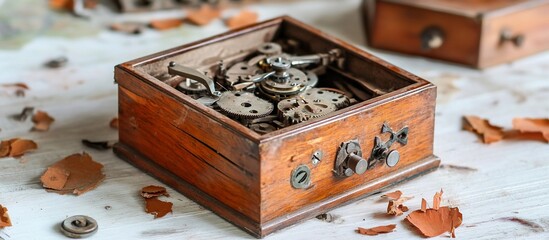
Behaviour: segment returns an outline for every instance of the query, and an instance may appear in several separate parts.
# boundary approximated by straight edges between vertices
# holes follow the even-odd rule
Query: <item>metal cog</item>
[[[269,56],[280,54],[282,53],[282,48],[279,44],[272,42],[267,42],[259,45],[257,49],[259,53]]]
[[[261,71],[258,66],[254,65],[248,65],[248,63],[244,62],[240,62],[235,64],[228,69],[225,74],[226,78],[226,81],[232,85],[233,85],[239,82],[245,82],[250,80],[252,75],[253,76],[259,74]]]
[[[282,114],[285,120],[289,123],[294,124],[306,121],[314,118],[318,118],[326,115],[337,110],[334,104],[327,102],[317,101],[315,102],[299,103],[299,105],[284,112]]]
[[[223,92],[219,99],[216,103],[222,112],[231,117],[247,119],[263,117],[268,115],[274,110],[274,106],[271,102],[267,101],[255,96],[253,93],[240,91],[227,91]]]
[[[339,109],[346,107],[350,105],[350,99],[346,96],[340,93],[338,93],[328,90],[320,88],[312,88],[302,93],[301,96],[305,99],[309,101],[314,101],[319,99],[325,102],[329,102],[333,104]]]

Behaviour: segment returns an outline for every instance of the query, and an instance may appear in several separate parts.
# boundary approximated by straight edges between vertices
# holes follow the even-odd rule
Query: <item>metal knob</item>
[[[386,164],[390,167],[392,167],[396,165],[399,161],[400,157],[400,153],[396,150],[393,150],[389,152],[386,158]]]
[[[362,174],[366,171],[368,167],[368,164],[367,160],[355,154],[350,154],[348,158],[348,164],[349,168],[353,170],[354,172],[358,174]]]
[[[422,31],[421,36],[421,46],[423,50],[427,50],[436,49],[440,47],[441,47],[444,42],[444,34],[442,30],[440,28],[436,27],[429,27]]]
[[[511,30],[509,29],[504,29],[501,31],[500,38],[500,43],[510,42],[514,44],[515,46],[520,47],[523,45],[524,41],[525,38],[523,34],[513,34]]]

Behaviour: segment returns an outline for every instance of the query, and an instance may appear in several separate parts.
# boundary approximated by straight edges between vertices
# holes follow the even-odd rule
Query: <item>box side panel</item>
[[[256,173],[259,168],[258,151],[258,144],[253,140],[241,135],[235,130],[227,126],[225,122],[215,120],[210,116],[204,114],[193,108],[187,104],[175,99],[171,94],[166,93],[167,89],[161,87],[149,85],[147,81],[142,81],[136,76],[127,72],[123,69],[117,67],[115,70],[115,79],[119,85],[138,95],[146,97],[148,102],[156,104],[159,108],[155,110],[158,118],[163,118],[176,128],[192,136],[227,159],[233,164],[251,174]],[[165,85],[165,88],[170,88],[166,83],[156,83]],[[173,92],[178,92],[174,89],[169,89]],[[240,149],[238,152],[233,149]]]
[[[433,136],[436,89],[433,85],[427,85],[405,96],[372,107],[366,106],[355,114],[349,115],[337,121],[333,121],[284,138],[271,140],[261,143],[260,147],[261,161],[261,221],[265,222],[294,212],[312,205],[327,198],[334,197],[372,183],[383,177],[394,173],[413,164],[418,161],[431,157],[433,153]],[[391,148],[400,151],[400,160],[396,166],[388,167],[385,163],[377,165],[363,174],[343,178],[335,176],[333,171],[337,152],[341,143],[351,140],[359,140],[364,159],[368,158],[374,145],[374,137],[379,136],[384,143],[391,136],[387,133],[381,134],[382,123],[387,123],[395,132],[407,126],[409,128],[407,145],[395,142]],[[292,187],[290,179],[293,170],[300,165],[307,165],[311,170],[311,185],[305,189],[297,189]],[[323,154],[319,164],[315,165],[311,161],[313,153],[319,149]],[[350,199],[335,199],[342,202]]]
[[[236,164],[228,158],[215,151],[213,147],[202,141],[208,137],[217,140],[219,145],[237,152],[250,152],[258,148],[254,144],[236,136],[224,130],[222,125],[215,121],[204,119],[199,113],[167,96],[160,91],[136,79],[122,70],[117,70],[117,79],[120,84],[119,89],[119,141],[176,175],[183,180],[195,186],[210,196],[254,220],[258,221],[259,211],[259,202],[258,169],[257,160],[250,159],[247,155],[243,155],[251,163],[245,168]]]
[[[411,54],[441,59],[474,66],[477,64],[480,38],[480,21],[475,19],[443,12],[438,12],[428,9],[424,9],[387,2],[382,1],[378,1],[376,7],[376,15],[373,24],[371,34],[371,45],[374,47]],[[422,42],[421,38],[422,32],[430,27],[436,27],[442,31],[443,39],[442,45],[437,48],[428,49],[422,48]]]
[[[549,49],[549,2],[537,7],[496,17],[486,19],[483,25],[483,30],[479,63],[480,67],[485,67],[514,60],[531,54]],[[502,35],[504,31],[508,31],[510,40],[502,40]],[[512,41],[518,37],[522,38],[519,44]]]

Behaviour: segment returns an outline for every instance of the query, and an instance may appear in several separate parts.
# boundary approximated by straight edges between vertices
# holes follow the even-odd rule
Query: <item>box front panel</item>
[[[167,96],[158,90],[136,79],[131,75],[118,72],[117,79],[120,84],[119,91],[119,141],[125,145],[140,153],[152,161],[231,208],[256,221],[259,219],[259,203],[258,170],[249,170],[241,167],[203,142],[205,136],[214,137],[220,134],[225,134],[224,137],[217,137],[218,141],[231,151],[243,153],[250,153],[254,143],[247,143],[237,136],[229,136],[220,124],[212,120],[203,120],[203,115]],[[202,132],[197,128],[205,128],[207,132]],[[248,168],[255,165],[250,161]],[[193,128],[188,128],[191,124]]]
[[[509,61],[538,52],[549,49],[549,1],[543,5],[513,13],[486,19],[483,25],[483,39],[482,37],[479,65],[485,67]]]
[[[433,132],[436,89],[432,84],[410,92],[406,96],[385,102],[371,108],[367,106],[360,108],[354,113],[312,128],[303,127],[303,131],[282,138],[269,140],[261,145],[261,220],[265,222],[311,206],[320,201],[343,194],[351,192],[364,185],[370,184],[386,176],[394,173],[421,160],[431,157],[433,152]],[[337,176],[334,172],[339,149],[342,143],[354,140],[358,142],[363,158],[368,159],[373,153],[376,135],[382,144],[388,143],[393,132],[395,139],[405,137],[407,142],[403,143],[394,141],[389,148],[389,152],[395,150],[400,154],[398,161],[392,168],[385,161],[379,162],[360,175],[355,173],[350,176]],[[304,188],[296,188],[293,181],[305,180],[304,175],[294,179],[296,171],[300,171],[300,166],[306,166],[310,171],[310,184]],[[382,127],[384,123],[393,130],[382,133]],[[314,152],[321,152],[321,156],[316,162]],[[393,164],[396,158],[394,152],[391,159]],[[402,131],[407,127],[408,131]]]
[[[480,37],[480,21],[475,19],[431,10],[382,1],[377,1],[375,15],[370,38],[372,46],[379,48],[410,54],[418,55],[452,61],[469,65],[476,65],[478,60],[478,53]]]

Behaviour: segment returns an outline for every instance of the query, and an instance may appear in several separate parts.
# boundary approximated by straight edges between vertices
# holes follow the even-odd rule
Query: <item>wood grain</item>
[[[483,23],[482,37],[480,49],[479,63],[478,64],[480,68],[483,68],[499,64],[549,49],[549,2],[545,2],[543,5],[517,12],[514,12],[486,19]],[[516,46],[510,42],[503,43],[500,38],[501,32],[506,29],[515,35],[523,35],[524,39],[522,46]]]
[[[495,1],[491,0],[481,1],[457,1],[435,0],[416,1],[402,0],[377,0],[373,2],[365,0],[362,8],[369,44],[374,47],[394,51],[444,60],[467,65],[477,68],[484,68],[510,61],[549,49],[549,19],[547,15],[549,3],[543,0],[533,0],[529,1],[517,0]],[[438,27],[443,33],[443,42],[440,47],[432,49],[421,49],[421,32],[430,27]],[[526,39],[521,46],[515,46],[510,42],[503,43],[500,36],[504,29],[510,30],[513,35],[523,35]]]
[[[480,34],[481,33],[480,24],[478,20],[465,17],[408,6],[382,1],[377,1],[376,6],[375,19],[373,23],[370,39],[370,44],[374,47],[411,54],[442,59],[469,65],[476,65],[478,60],[478,54]],[[421,33],[427,28],[433,26],[439,27],[444,32],[444,42],[438,49],[423,50],[421,46]]]
[[[420,173],[439,165],[433,154],[433,131],[436,88],[431,84],[375,57],[289,17],[282,17],[242,29],[242,34],[232,34],[232,38],[226,38],[222,35],[207,41],[206,46],[202,41],[174,50],[163,55],[152,55],[151,59],[163,59],[154,62],[147,58],[122,64],[116,68],[115,77],[119,85],[119,104],[120,144],[130,150],[118,151],[123,158],[139,165],[158,165],[178,177],[159,173],[170,182],[184,181],[201,190],[200,194],[218,200],[207,202],[201,198],[201,203],[229,221],[236,217],[230,213],[233,209],[254,222],[256,227],[244,226],[242,221],[231,221],[260,237],[319,213],[323,210],[345,203],[389,184]],[[271,38],[263,39],[265,29],[279,29],[277,37],[297,40],[308,45],[308,51],[325,52],[335,48],[341,49],[346,57],[343,69],[349,75],[342,79],[366,82],[384,94],[327,116],[283,129],[263,136],[252,133],[233,120],[224,121],[226,117],[218,118],[219,114],[174,92],[173,88],[154,79],[151,74],[167,71],[163,64],[170,59],[200,63],[197,67],[211,64],[206,61],[211,56],[195,54],[215,47],[234,49],[227,57],[233,56],[242,45],[256,46]],[[398,148],[403,158],[399,165],[391,169],[380,167],[360,177],[354,176],[344,180],[336,178],[332,172],[337,149],[341,143],[355,139],[361,143],[365,158],[369,157],[373,144],[373,137],[379,135],[384,121],[397,130],[407,126],[413,136],[407,145]],[[313,170],[314,186],[305,190],[294,190],[289,183],[290,172],[300,164],[310,164],[311,153],[316,150],[322,150],[325,154],[325,161]],[[211,206],[219,202],[224,203],[222,208]],[[241,39],[251,39],[256,41],[248,44]],[[339,71],[332,71],[333,77],[338,78]],[[413,162],[425,162],[413,168]],[[276,218],[291,215],[282,221]],[[150,167],[145,167],[146,171],[151,172]],[[140,154],[126,154],[132,152]]]
[[[34,139],[40,148],[20,159],[0,158],[0,204],[8,208],[14,226],[0,230],[0,237],[7,239],[60,239],[65,237],[57,230],[58,224],[68,216],[83,214],[94,217],[101,227],[91,239],[138,239],[157,240],[180,239],[253,239],[250,235],[163,183],[117,157],[112,152],[89,149],[80,143],[83,138],[94,140],[117,140],[118,133],[107,125],[118,112],[118,86],[113,83],[113,66],[122,62],[226,31],[220,21],[202,29],[189,26],[167,32],[151,32],[129,36],[113,33],[100,26],[100,35],[74,38],[44,34],[28,37],[29,42],[21,48],[5,50],[11,40],[5,38],[0,40],[0,59],[9,59],[0,63],[0,84],[24,81],[31,88],[24,97],[16,97],[11,88],[0,88],[0,139],[19,137]],[[458,239],[548,239],[549,213],[547,209],[549,170],[547,144],[529,141],[506,141],[490,145],[481,144],[475,135],[461,130],[461,116],[474,114],[490,119],[495,124],[510,128],[513,117],[547,117],[549,112],[547,71],[549,51],[482,71],[432,60],[372,49],[375,55],[436,84],[438,92],[435,123],[434,150],[443,160],[442,164],[460,167],[444,167],[419,178],[392,186],[370,196],[325,212],[333,218],[330,222],[313,218],[272,234],[266,239],[273,240],[304,239],[366,239],[353,231],[358,227],[369,227],[397,223],[396,231],[382,237],[401,240],[422,239],[401,217],[384,217],[387,203],[379,198],[383,193],[400,190],[407,196],[416,197],[407,203],[411,210],[420,209],[421,198],[430,199],[437,190],[444,189],[443,205],[459,207],[464,217],[463,226],[455,230]],[[362,25],[358,9],[359,0],[321,1],[278,1],[254,5],[261,18],[289,14],[328,33],[338,36],[358,48],[364,48]],[[49,165],[68,155],[83,151],[90,153],[94,159],[104,165],[105,180],[97,189],[77,197],[49,193],[43,190],[39,177]],[[166,186],[171,196],[163,200],[173,202],[173,213],[157,220],[143,211],[144,204],[138,190],[147,185]],[[13,121],[8,115],[19,113],[26,106],[33,106],[52,115],[56,120],[47,133],[29,132],[33,123]],[[3,1],[3,13],[18,12],[17,7],[22,6],[27,11],[45,11],[47,1]],[[70,60],[68,67],[54,70],[40,68],[42,62],[64,53]],[[97,29],[93,23],[125,16],[114,14],[91,16],[92,21],[78,21],[81,30]],[[505,219],[518,218],[534,225],[525,225]],[[57,26],[63,25],[56,16],[50,20]],[[75,20],[69,15],[63,15],[61,19]],[[13,19],[5,18],[7,24]]]

